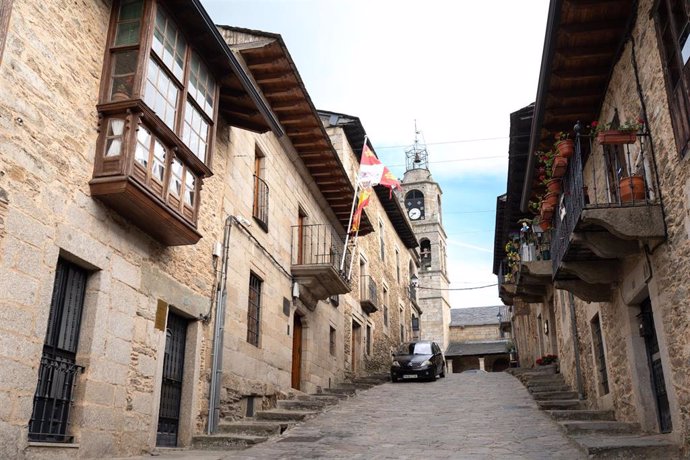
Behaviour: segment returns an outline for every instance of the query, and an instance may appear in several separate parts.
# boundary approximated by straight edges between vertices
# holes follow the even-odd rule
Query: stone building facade
[[[514,347],[511,337],[511,324],[512,314],[509,307],[497,306],[451,309],[451,319],[449,330],[449,344],[445,352],[446,359],[449,364],[449,371],[458,373],[471,369],[478,369],[487,371],[498,372],[508,368],[510,364],[510,352]]]
[[[570,386],[580,392],[590,408],[614,410],[617,420],[639,423],[644,432],[668,433],[687,453],[690,425],[686,409],[689,402],[687,341],[690,318],[687,292],[689,236],[688,222],[690,170],[687,166],[689,81],[683,72],[687,57],[681,50],[685,39],[674,34],[688,26],[690,15],[684,2],[646,0],[580,9],[571,1],[552,2],[538,94],[529,145],[515,146],[525,154],[548,148],[555,130],[567,131],[574,139],[574,152],[562,181],[564,192],[552,219],[545,218],[551,229],[550,260],[522,260],[517,283],[500,278],[502,297],[516,308],[514,327],[522,366],[531,366],[533,359],[543,353],[544,331],[536,322],[548,314],[562,373]],[[540,174],[534,155],[519,161],[516,154],[509,167],[508,200],[502,219],[516,221],[526,213],[535,188],[529,185]],[[590,35],[586,46],[560,30],[586,30],[593,22],[605,18],[608,27]],[[628,140],[604,138],[608,129],[632,127],[633,136]],[[567,86],[561,78],[566,67],[572,86]],[[601,47],[597,57],[588,54],[586,48]],[[633,189],[633,177],[640,177],[641,190]],[[509,199],[513,189],[519,205]],[[598,121],[599,126],[593,131],[591,121]],[[602,83],[596,90],[592,78]],[[591,72],[597,66],[607,71]]]
[[[253,408],[269,407],[292,391],[311,392],[382,367],[383,355],[369,366],[362,350],[362,369],[352,368],[352,325],[360,301],[356,282],[350,284],[336,269],[354,187],[343,146],[336,151],[279,36],[213,26],[199,1],[116,0],[97,2],[2,2],[0,14],[0,110],[0,316],[4,319],[0,339],[0,458],[86,458],[137,455],[161,445],[187,446],[215,418],[241,418]],[[365,318],[379,333],[372,336],[374,350],[391,347],[402,335],[412,334],[412,316],[421,312],[404,298],[411,270],[417,269],[416,242],[403,215],[376,202],[363,220],[362,243],[373,254],[379,239],[372,222],[383,223],[388,258],[399,248],[402,280],[377,265],[391,292],[388,340],[380,311]],[[328,250],[318,253],[307,249],[309,243]],[[266,77],[280,73],[279,84]],[[364,351],[364,334],[356,342]]]

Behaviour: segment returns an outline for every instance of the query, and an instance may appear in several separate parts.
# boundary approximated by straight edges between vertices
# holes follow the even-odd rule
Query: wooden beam
[[[272,65],[280,65],[282,66],[289,65],[288,61],[283,57],[279,55],[264,54],[260,56],[247,56],[246,61],[247,65],[250,69],[259,68],[263,66]]]
[[[607,78],[610,72],[610,68],[606,67],[597,67],[583,66],[583,68],[573,69],[562,69],[553,71],[552,74],[557,77],[563,79],[571,79],[594,78]]]
[[[588,34],[600,32],[612,32],[618,34],[622,32],[626,24],[626,18],[622,19],[613,19],[609,21],[595,22],[588,22],[573,24],[566,24],[559,27],[559,32],[569,35],[575,35]]]
[[[267,98],[271,101],[272,105],[274,101],[271,99],[278,98],[290,98],[288,99],[296,98],[305,99],[304,95],[297,85],[289,90],[284,90],[282,89],[274,91],[269,90],[264,92]]]
[[[556,99],[581,98],[591,98],[595,97],[599,98],[603,96],[604,90],[597,86],[591,85],[593,86],[586,86],[577,88],[569,89],[562,89],[550,91],[549,90],[548,97],[552,97]]]
[[[290,86],[297,86],[297,82],[292,78],[292,74],[285,72],[269,72],[265,73],[253,73],[255,81],[260,84],[267,84],[286,83],[286,88],[290,82]]]
[[[566,59],[588,58],[603,57],[611,57],[616,50],[617,43],[612,43],[603,45],[579,47],[574,46],[570,47],[557,49],[554,53]]]

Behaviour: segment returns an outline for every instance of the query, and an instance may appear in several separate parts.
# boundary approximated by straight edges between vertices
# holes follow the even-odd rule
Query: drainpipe
[[[571,322],[571,334],[573,338],[573,343],[576,371],[576,376],[578,391],[578,397],[580,400],[584,400],[584,391],[579,349],[577,325],[576,323],[575,310],[574,298],[573,294],[569,292],[569,306]]]
[[[209,406],[207,430],[207,434],[213,434],[216,430],[219,422],[220,402],[220,393],[222,373],[222,361],[224,328],[225,310],[227,291],[226,287],[227,281],[230,236],[233,222],[238,222],[238,218],[230,214],[225,221],[223,246],[221,258],[222,259],[221,274],[216,294],[215,316],[212,352],[211,384],[209,394]]]

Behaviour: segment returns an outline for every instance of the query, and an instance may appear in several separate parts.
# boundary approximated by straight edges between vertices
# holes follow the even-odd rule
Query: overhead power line
[[[466,139],[462,139],[449,141],[431,142],[427,142],[424,144],[428,146],[433,145],[441,145],[452,144],[465,143],[480,142],[502,140],[507,139],[511,139],[511,136],[503,136],[499,137],[482,138]],[[404,145],[382,146],[376,146],[375,149],[378,150],[383,149],[404,148],[409,147],[409,143]],[[530,137],[529,135],[521,135],[517,136],[512,136],[513,139],[521,138]]]
[[[497,286],[499,284],[497,283],[493,283],[495,284],[491,284],[482,286],[463,288],[440,288],[418,287],[418,289],[428,290],[443,291],[459,291],[474,290],[481,289],[489,287]]]

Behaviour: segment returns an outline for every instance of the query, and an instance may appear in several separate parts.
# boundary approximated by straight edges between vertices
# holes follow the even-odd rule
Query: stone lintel
[[[590,284],[612,284],[618,277],[619,263],[614,260],[597,260],[595,261],[570,261],[561,263],[560,269],[568,273],[575,275],[583,281]]]
[[[610,301],[612,286],[609,284],[591,284],[581,280],[557,280],[553,283],[555,288],[565,290],[571,293],[582,300],[590,302],[603,302]]]
[[[625,240],[655,240],[665,238],[665,234],[663,216],[660,205],[648,205],[644,206],[637,206],[613,208],[589,209],[582,210],[581,219],[584,224],[593,224],[601,226],[605,228],[614,235]]]

